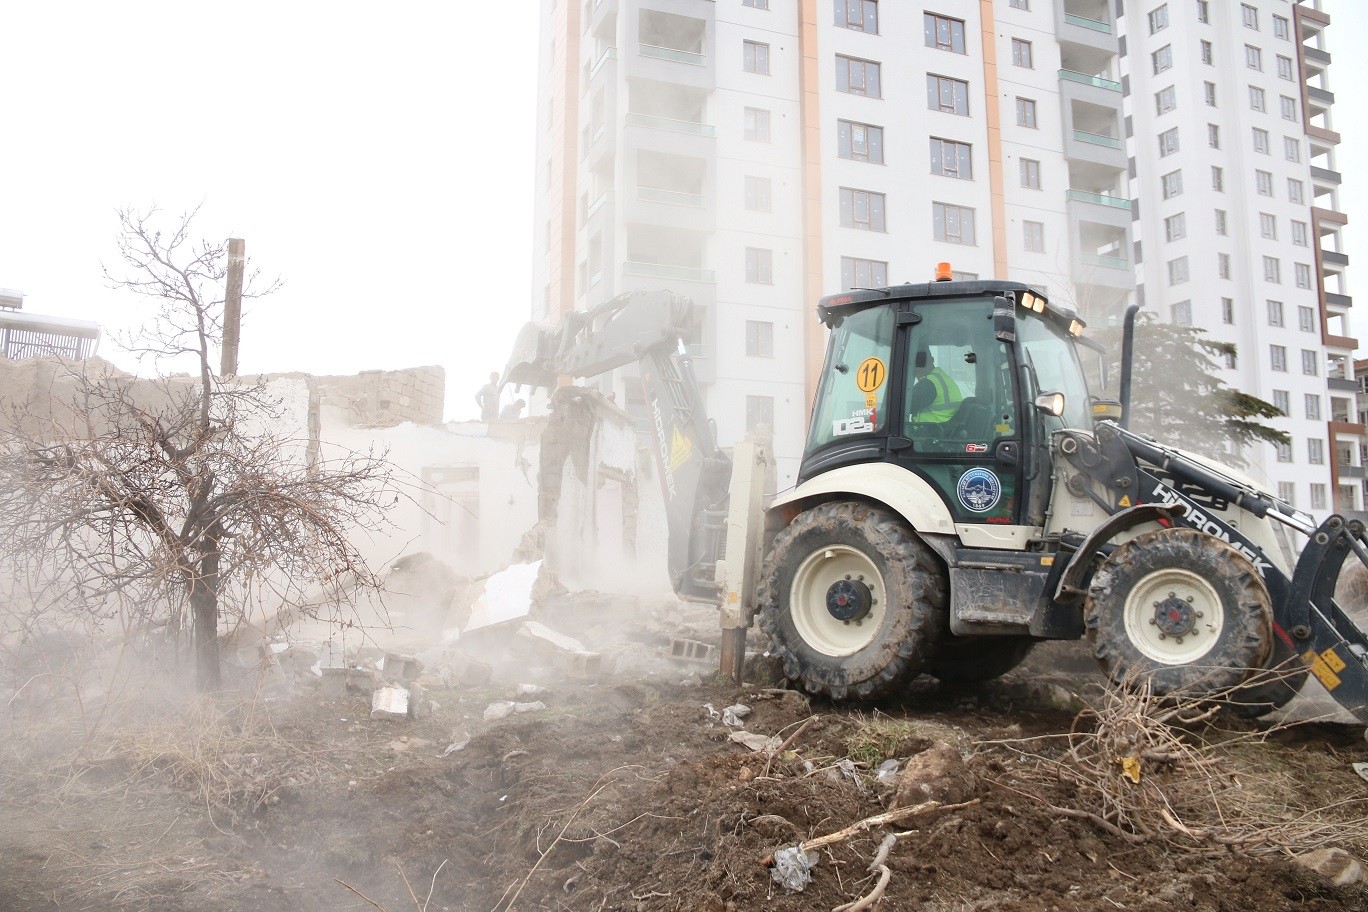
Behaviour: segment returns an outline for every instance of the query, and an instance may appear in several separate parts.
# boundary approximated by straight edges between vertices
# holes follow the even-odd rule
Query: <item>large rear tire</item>
[[[760,623],[782,661],[785,676],[810,694],[840,699],[871,698],[897,692],[921,671],[947,626],[944,572],[934,555],[900,517],[882,508],[858,502],[827,502],[802,513],[777,536],[762,566],[758,597]]]
[[[971,637],[947,636],[940,643],[926,670],[942,682],[951,684],[984,682],[1001,676],[1019,665],[1028,655],[1035,644],[1034,640],[1023,637],[1001,637],[997,636]]]
[[[1085,621],[1094,655],[1105,674],[1116,684],[1147,683],[1154,694],[1164,695],[1182,691],[1185,696],[1198,697],[1229,692],[1266,665],[1273,648],[1271,599],[1255,567],[1226,541],[1189,529],[1175,528],[1144,533],[1115,549],[1094,577],[1086,606]]]

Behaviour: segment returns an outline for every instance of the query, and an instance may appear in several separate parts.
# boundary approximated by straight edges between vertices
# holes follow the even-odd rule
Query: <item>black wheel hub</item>
[[[829,588],[826,598],[826,608],[833,618],[842,621],[860,620],[868,615],[873,602],[871,590],[860,580],[843,579],[836,582]]]
[[[1196,614],[1191,604],[1187,600],[1171,595],[1166,599],[1155,603],[1154,622],[1163,634],[1174,637],[1186,636],[1193,631],[1196,623]]]

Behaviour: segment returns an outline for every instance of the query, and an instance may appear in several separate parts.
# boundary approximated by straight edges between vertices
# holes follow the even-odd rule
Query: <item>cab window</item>
[[[887,426],[888,372],[891,359],[894,324],[894,310],[887,305],[871,307],[845,315],[832,330],[824,374],[815,404],[809,440],[809,451],[845,437],[878,432]]]

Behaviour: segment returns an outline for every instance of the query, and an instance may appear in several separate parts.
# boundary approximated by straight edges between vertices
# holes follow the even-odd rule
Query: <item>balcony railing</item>
[[[1080,254],[1080,261],[1086,265],[1092,265],[1117,269],[1128,269],[1128,260],[1123,257],[1106,255],[1090,254]]]
[[[703,194],[648,187],[638,186],[637,191],[637,196],[639,200],[664,203],[674,205],[702,208],[706,205],[706,199]]]
[[[635,261],[626,261],[623,268],[625,273],[629,275],[643,276],[701,282],[712,283],[716,281],[715,270]]]
[[[1067,199],[1097,204],[1127,210],[1132,210],[1131,200],[1098,193],[1073,189],[1068,189],[1065,194]]]
[[[1110,23],[1100,21],[1074,14],[1065,13],[1064,20],[1068,24],[1107,34],[1112,34],[1112,27]]]
[[[1067,69],[1060,69],[1058,73],[1060,79],[1093,86],[1115,92],[1121,92],[1122,88],[1121,83],[1116,81],[1097,76],[1093,76]]]
[[[1075,140],[1082,142],[1106,147],[1119,150],[1123,148],[1122,141],[1118,138],[1076,129],[1073,132]]]
[[[612,59],[616,59],[617,53],[615,47],[607,47],[591,68],[590,75],[591,79],[595,76],[608,60]]]
[[[1334,251],[1324,250],[1321,253],[1322,263],[1331,265],[1346,266],[1349,264],[1349,258],[1347,254]]]
[[[699,66],[706,66],[707,60],[706,56],[702,54],[646,44],[639,44],[639,55]]]
[[[652,115],[633,113],[628,113],[625,118],[627,125],[680,133],[684,133],[708,137],[714,137],[717,129],[713,125]]]
[[[587,207],[586,218],[591,217],[608,202],[611,202],[612,198],[611,191],[604,191]]]

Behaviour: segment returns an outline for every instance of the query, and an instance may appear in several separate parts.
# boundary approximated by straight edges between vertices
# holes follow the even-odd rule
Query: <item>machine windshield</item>
[[[885,406],[888,396],[888,373],[891,360],[894,329],[894,312],[891,306],[874,306],[846,315],[833,329],[828,349],[827,366],[816,400],[808,446],[809,452],[844,436],[876,432],[885,427],[888,419]]]
[[[1074,343],[1062,330],[1043,320],[1029,318],[1019,320],[1017,333],[1024,363],[1029,366],[1037,382],[1037,389],[1031,392],[1032,396],[1047,392],[1059,392],[1064,394],[1065,410],[1060,420],[1051,418],[1046,421],[1061,421],[1064,428],[1087,429],[1091,427],[1089,398],[1086,383]]]

